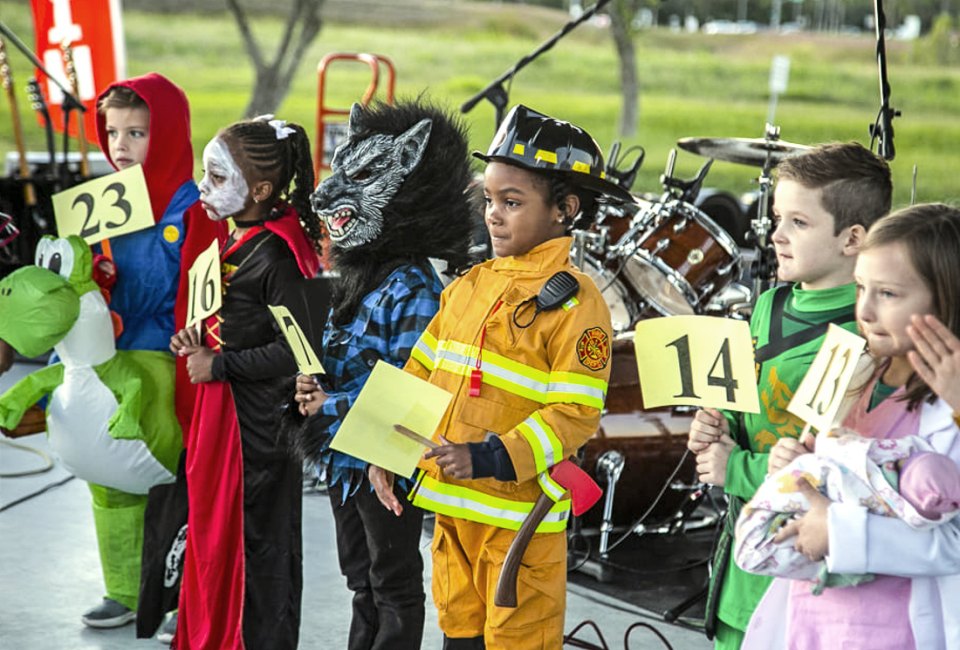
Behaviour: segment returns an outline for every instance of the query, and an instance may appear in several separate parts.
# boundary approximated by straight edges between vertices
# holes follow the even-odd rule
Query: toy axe
[[[532,509],[518,531],[506,555],[497,584],[494,602],[497,607],[513,608],[517,607],[517,582],[520,563],[536,529],[555,503],[546,493],[541,493]],[[568,491],[571,497],[573,514],[578,516],[587,511],[600,498],[602,491],[590,476],[570,460],[565,460],[550,468],[550,477]]]

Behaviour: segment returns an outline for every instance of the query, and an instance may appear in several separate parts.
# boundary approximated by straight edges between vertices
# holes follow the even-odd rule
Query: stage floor
[[[79,616],[100,599],[102,587],[88,490],[84,482],[76,478],[37,494],[47,486],[66,480],[70,476],[55,460],[48,472],[10,479],[6,474],[44,466],[42,457],[0,443],[0,509],[26,496],[26,501],[0,511],[0,647],[35,650],[111,650],[162,647],[156,640],[136,640],[132,624],[116,630],[97,631],[84,627]],[[623,585],[604,585],[578,573],[572,574],[568,588],[566,630],[571,631],[584,620],[593,620],[602,631],[611,650],[622,648],[624,633],[631,624],[640,621],[654,625],[676,649],[705,650],[713,645],[698,631],[664,623],[659,612],[676,604],[700,583],[694,568],[669,580],[664,575],[623,572]],[[338,570],[332,518],[326,496],[304,494],[304,574],[303,617],[300,648],[315,650],[333,650],[346,647],[351,597]],[[675,552],[672,540],[659,536],[635,541],[652,549],[635,555],[650,560],[642,566],[662,566],[666,556],[683,565],[696,558],[696,548]],[[441,640],[432,603],[428,602],[423,648],[441,648]],[[664,648],[663,644],[648,630],[637,629],[630,634],[630,650]],[[0,393],[37,366],[21,362],[0,378]],[[44,433],[15,441],[44,453],[49,453]],[[624,544],[624,554],[613,556],[623,563],[634,562],[634,539]],[[429,585],[429,539],[425,534],[421,545],[427,568],[425,579]],[[583,630],[576,638],[596,644],[596,634]]]

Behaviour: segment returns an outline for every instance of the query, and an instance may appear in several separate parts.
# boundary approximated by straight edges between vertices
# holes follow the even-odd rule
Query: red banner
[[[35,29],[36,54],[48,71],[68,89],[72,86],[68,79],[62,45],[67,42],[71,46],[78,87],[79,98],[85,107],[85,136],[90,143],[97,145],[95,116],[97,95],[112,82],[126,77],[126,59],[122,25],[120,0],[31,0]],[[62,133],[63,120],[60,106],[64,97],[59,88],[41,72],[37,71],[55,128]],[[70,134],[77,135],[77,118],[73,114],[70,125]]]

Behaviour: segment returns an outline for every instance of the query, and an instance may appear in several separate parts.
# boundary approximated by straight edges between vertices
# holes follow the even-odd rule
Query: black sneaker
[[[136,618],[136,613],[125,606],[109,598],[103,598],[102,602],[97,606],[89,610],[82,617],[82,622],[89,627],[98,628],[113,628],[122,626],[134,621]]]

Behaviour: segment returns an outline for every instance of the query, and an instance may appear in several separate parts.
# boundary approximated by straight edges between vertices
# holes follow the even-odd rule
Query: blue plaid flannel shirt
[[[322,387],[329,397],[314,417],[323,419],[317,423],[325,427],[329,437],[325,443],[318,467],[319,476],[331,487],[342,481],[344,498],[356,491],[366,471],[367,463],[328,447],[379,359],[401,368],[407,360],[413,347],[438,310],[442,283],[431,265],[418,266],[409,264],[397,268],[373,291],[364,297],[353,320],[345,326],[335,326],[329,318],[323,336],[322,364],[326,372]]]

